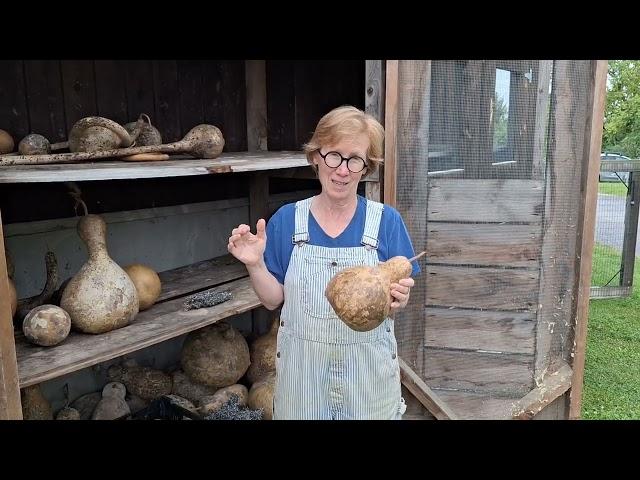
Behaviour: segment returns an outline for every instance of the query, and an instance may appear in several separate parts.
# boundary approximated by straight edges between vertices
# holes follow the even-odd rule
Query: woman
[[[326,285],[335,273],[346,267],[365,264],[373,266],[394,256],[414,257],[414,251],[405,226],[398,212],[391,207],[367,200],[357,194],[359,180],[374,170],[382,159],[384,128],[371,116],[354,107],[345,106],[334,109],[321,119],[309,143],[303,146],[308,160],[316,172],[322,187],[320,195],[281,207],[271,218],[265,229],[265,219],[258,219],[255,236],[244,223],[231,231],[228,251],[246,265],[254,290],[265,307],[272,310],[282,306],[277,342],[274,419],[400,419],[406,408],[402,399],[396,341],[392,321],[389,317],[379,327],[367,332],[355,332],[338,318],[324,295]],[[392,312],[406,306],[415,280],[407,278],[391,285]],[[414,262],[412,275],[420,272],[418,265]]]

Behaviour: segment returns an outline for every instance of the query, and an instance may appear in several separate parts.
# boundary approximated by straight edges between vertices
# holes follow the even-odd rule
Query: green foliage
[[[640,330],[638,326],[640,322],[640,260],[636,260],[634,272],[634,292],[629,298],[615,299],[595,299],[590,301],[581,417],[585,419],[640,419],[640,341]],[[593,276],[603,278],[607,276],[609,272],[600,271],[602,266],[620,262],[620,252],[596,243],[593,260]]]
[[[494,147],[503,146],[507,145],[508,121],[508,110],[506,105],[502,98],[498,95],[495,95],[494,112],[493,116],[494,122]]]
[[[599,193],[603,194],[607,194],[626,198],[627,194],[627,187],[621,182],[615,182],[617,183],[609,182],[600,182],[599,185]]]
[[[608,82],[603,139],[603,151],[616,152],[634,158],[640,158],[640,60],[613,60],[609,62],[608,75]]]

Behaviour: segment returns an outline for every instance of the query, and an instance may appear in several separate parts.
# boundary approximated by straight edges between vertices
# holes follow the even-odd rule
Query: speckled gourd
[[[66,339],[70,332],[71,326],[71,320],[69,314],[64,310],[57,306],[49,304],[44,304],[33,309],[27,314],[23,321],[22,328],[24,335],[31,343],[42,346],[54,346]]]
[[[114,261],[109,256],[106,245],[106,222],[98,215],[89,214],[82,217],[78,223],[77,229],[80,237],[86,244],[89,256],[87,261],[69,282],[62,295],[60,306],[70,314],[72,327],[82,332],[95,334],[107,332],[127,325],[134,319],[139,310],[139,302],[135,286],[125,271]]]
[[[152,400],[163,395],[167,395],[171,393],[172,387],[172,380],[170,376],[160,370],[154,369],[149,367],[132,364],[124,364],[122,365],[112,365],[107,372],[107,376],[109,380],[123,383],[128,392],[145,400]]]
[[[361,332],[369,331],[379,326],[390,313],[390,307],[393,300],[391,296],[391,284],[410,276],[412,269],[411,262],[426,253],[422,253],[411,259],[401,256],[393,257],[375,267],[365,266],[352,267],[341,270],[331,279],[326,288],[325,295],[338,317],[353,330]]]

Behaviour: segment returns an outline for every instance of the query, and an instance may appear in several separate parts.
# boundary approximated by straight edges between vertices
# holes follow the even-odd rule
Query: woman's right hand
[[[257,223],[257,231],[255,235],[251,233],[249,225],[242,224],[234,228],[228,242],[228,251],[241,262],[248,266],[253,266],[258,264],[262,261],[266,245],[266,235],[265,231],[266,223],[264,219],[259,219]]]

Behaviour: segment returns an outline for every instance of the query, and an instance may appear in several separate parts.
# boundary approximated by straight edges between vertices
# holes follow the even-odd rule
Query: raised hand
[[[248,266],[256,265],[262,261],[266,245],[266,233],[265,231],[266,223],[264,219],[259,219],[256,228],[256,234],[251,233],[249,225],[242,224],[232,230],[228,243],[228,251],[241,262]]]

